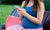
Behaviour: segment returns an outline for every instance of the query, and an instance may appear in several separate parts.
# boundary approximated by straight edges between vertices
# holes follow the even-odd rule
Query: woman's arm
[[[23,15],[19,15],[20,20],[22,21]],[[23,1],[22,4],[22,6],[24,5],[25,1]],[[23,7],[21,7],[21,8],[22,8]]]
[[[45,10],[43,2],[41,2],[40,9],[41,7],[40,12],[38,9],[37,14],[37,18],[32,16],[27,13],[25,13],[25,16],[31,21],[36,24],[40,25],[42,21],[43,17],[44,11]]]

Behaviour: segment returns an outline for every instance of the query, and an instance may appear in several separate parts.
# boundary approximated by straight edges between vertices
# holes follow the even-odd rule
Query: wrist
[[[28,13],[25,13],[24,16],[27,16]]]

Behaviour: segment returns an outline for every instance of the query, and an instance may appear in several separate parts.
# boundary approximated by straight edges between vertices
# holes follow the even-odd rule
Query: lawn
[[[14,6],[16,5],[0,5],[0,25],[1,25],[6,22],[7,17],[9,16],[15,7]],[[17,6],[21,7],[21,5],[19,5]]]

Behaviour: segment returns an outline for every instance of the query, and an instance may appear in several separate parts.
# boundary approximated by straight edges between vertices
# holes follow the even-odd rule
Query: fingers
[[[23,9],[20,9],[22,8],[18,9],[20,11]]]
[[[17,10],[17,12],[20,16],[21,15],[21,11]]]

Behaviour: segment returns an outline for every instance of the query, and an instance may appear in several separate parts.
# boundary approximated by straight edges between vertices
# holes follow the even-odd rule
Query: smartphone
[[[19,10],[21,8],[19,6],[15,6],[16,10]]]

